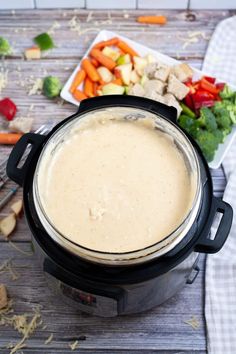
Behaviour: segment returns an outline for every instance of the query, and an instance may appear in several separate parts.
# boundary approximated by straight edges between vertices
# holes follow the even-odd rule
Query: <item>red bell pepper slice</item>
[[[216,79],[212,77],[208,76],[204,76],[203,79],[204,79],[211,83],[211,84],[215,84]]]
[[[17,109],[17,108],[14,102],[9,98],[5,98],[1,100],[0,101],[0,113],[9,121],[11,121],[14,117],[16,113]]]
[[[222,91],[224,89],[225,85],[225,83],[216,83],[215,86],[220,90],[218,91]]]
[[[192,95],[189,93],[188,93],[184,100],[184,102],[190,109],[194,110],[194,106],[192,98]]]
[[[213,94],[213,95],[217,95],[218,94],[220,90],[215,85],[211,83],[203,77],[200,82],[200,84],[201,88]]]

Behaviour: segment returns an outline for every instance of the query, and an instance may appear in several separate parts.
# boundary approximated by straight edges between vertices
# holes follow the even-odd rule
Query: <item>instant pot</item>
[[[176,109],[146,98],[130,96],[113,95],[87,99],[81,102],[78,112],[60,123],[46,136],[30,133],[23,135],[13,149],[9,158],[7,166],[7,173],[10,178],[23,188],[24,209],[27,222],[32,233],[32,239],[36,254],[50,287],[65,300],[80,310],[96,315],[107,317],[140,312],[151,308],[162,303],[172,296],[186,284],[192,283],[199,272],[198,263],[199,253],[216,253],[221,249],[228,236],[231,227],[233,214],[231,206],[213,195],[212,181],[208,166],[197,144],[176,123]],[[40,206],[40,200],[37,189],[37,172],[40,167],[40,162],[49,143],[54,140],[63,143],[63,136],[74,123],[92,112],[107,110],[122,111],[122,107],[128,108],[130,112],[124,119],[139,119],[151,115],[155,117],[156,128],[171,136],[177,149],[182,153],[189,172],[195,175],[197,182],[196,194],[190,211],[180,226],[161,241],[149,247],[131,252],[119,253],[102,252],[86,248],[72,242],[66,236],[61,234],[50,222]],[[210,231],[213,221],[218,214],[222,215],[214,239],[210,238]],[[19,167],[20,162],[29,143],[32,147],[23,165]]]

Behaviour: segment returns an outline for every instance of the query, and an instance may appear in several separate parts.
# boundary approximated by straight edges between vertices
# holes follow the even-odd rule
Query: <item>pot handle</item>
[[[194,248],[195,251],[203,253],[215,253],[219,251],[223,246],[227,238],[231,228],[233,217],[233,210],[231,206],[227,203],[223,201],[219,198],[214,197],[210,213],[210,216],[204,228],[198,241]],[[217,213],[221,213],[222,217],[218,226],[214,240],[210,239],[210,229],[212,225],[214,219]]]
[[[97,108],[108,107],[120,106],[129,107],[127,106],[141,108],[151,111],[164,117],[170,120],[175,123],[177,119],[177,112],[176,108],[164,104],[147,98],[134,96],[130,95],[129,96],[121,95],[107,95],[86,99],[81,102],[79,108],[78,113],[89,111]]]
[[[47,137],[39,134],[28,133],[23,135],[13,148],[10,154],[7,164],[6,170],[8,177],[19,185],[22,186],[24,182],[25,176],[26,176],[29,164],[38,148],[42,143],[45,139]],[[24,153],[27,152],[29,143],[30,145],[30,150],[27,156],[24,159]],[[21,160],[24,162],[22,166],[18,167]]]

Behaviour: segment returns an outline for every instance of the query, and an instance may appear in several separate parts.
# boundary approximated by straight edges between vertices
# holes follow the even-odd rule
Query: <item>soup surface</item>
[[[147,118],[135,120],[125,120],[107,112],[98,112],[82,119],[63,136],[59,137],[56,143],[50,143],[44,152],[37,175],[38,191],[43,209],[51,223],[59,232],[75,243],[90,249],[106,252],[127,252],[137,250],[151,245],[163,239],[177,228],[185,218],[191,207],[195,191],[195,185],[189,175],[182,155],[176,147],[172,139],[166,134],[154,128],[155,124],[153,119]]]

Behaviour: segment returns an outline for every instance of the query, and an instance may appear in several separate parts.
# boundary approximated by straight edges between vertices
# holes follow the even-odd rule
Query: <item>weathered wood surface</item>
[[[108,29],[118,32],[164,53],[189,62],[194,66],[200,68],[209,39],[217,23],[234,13],[227,11],[196,11],[196,21],[187,23],[184,12],[176,11],[161,11],[170,19],[165,27],[137,25],[134,18],[144,11],[111,11],[94,11],[90,21],[88,17],[89,12],[84,10],[35,11],[0,12],[0,34],[8,38],[14,46],[14,54],[1,63],[1,67],[9,71],[9,83],[1,95],[12,97],[19,107],[19,115],[35,117],[34,126],[35,130],[42,124],[49,121],[55,123],[76,111],[75,107],[66,103],[62,105],[49,101],[41,95],[28,96],[28,82],[47,74],[58,75],[64,83],[80,59],[91,41],[100,29]],[[1,238],[0,243],[0,263],[12,258],[13,267],[20,276],[14,282],[8,272],[0,274],[0,283],[5,283],[13,300],[16,313],[31,312],[33,307],[40,303],[42,316],[46,329],[39,329],[27,342],[27,347],[23,349],[23,353],[71,353],[68,344],[78,339],[79,345],[78,353],[110,353],[115,354],[128,353],[149,353],[174,354],[206,353],[205,327],[203,314],[204,308],[204,257],[201,258],[201,271],[193,285],[188,285],[177,295],[161,306],[143,314],[111,319],[103,319],[83,314],[69,307],[53,296],[47,288],[43,274],[38,267],[33,255],[29,257],[18,252],[11,245]],[[31,39],[37,34],[50,28],[55,20],[61,26],[53,32],[57,47],[40,61],[28,62],[22,60],[23,49],[31,45]],[[30,234],[23,218],[18,224],[12,239],[18,247],[27,252],[32,252],[30,244]],[[9,353],[5,346],[10,342],[16,343],[20,337],[11,327],[0,327],[0,353]],[[225,183],[223,171],[220,169],[213,172],[215,194],[222,195]],[[195,330],[183,321],[189,320],[193,314],[199,320],[199,328]],[[185,46],[185,41],[192,32],[203,32],[197,36],[198,41]],[[81,28],[76,31],[71,30],[71,19],[75,16]],[[10,148],[1,146],[0,162],[9,154]],[[0,199],[14,183],[8,182],[7,186],[0,193]],[[54,334],[53,341],[46,346],[44,342],[52,332]],[[1,211],[1,217],[10,210],[8,206]],[[14,199],[21,195],[20,189]],[[34,110],[28,110],[33,103]],[[86,335],[86,340],[79,339]],[[129,18],[124,14],[129,13]]]

